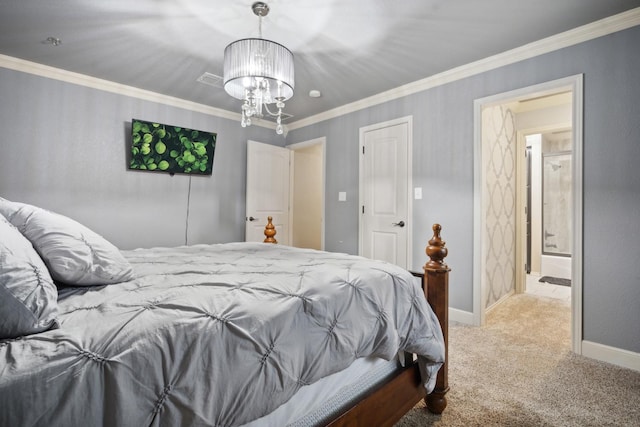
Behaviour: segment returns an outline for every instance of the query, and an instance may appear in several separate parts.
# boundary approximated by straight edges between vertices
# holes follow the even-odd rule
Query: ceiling
[[[292,114],[291,122],[353,102],[592,22],[640,6],[640,0],[370,0],[270,0],[270,14],[263,21],[263,37],[284,44],[295,54],[295,96],[287,102],[285,112]],[[258,36],[258,19],[251,10],[252,0],[0,0],[0,54],[6,55],[236,112],[240,112],[240,102],[227,95],[222,88],[203,84],[196,80],[206,72],[222,76],[223,51],[226,45],[237,39]],[[313,89],[321,91],[321,98],[310,98],[308,94]],[[46,42],[48,37],[60,38],[59,46]]]

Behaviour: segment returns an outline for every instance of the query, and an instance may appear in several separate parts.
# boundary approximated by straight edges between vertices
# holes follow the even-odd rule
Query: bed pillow
[[[81,286],[104,285],[123,282],[133,278],[131,266],[116,247],[95,232],[67,217],[31,205],[0,199],[0,211],[32,244],[44,261],[53,279],[68,285]]]
[[[57,289],[45,265],[29,241],[11,224],[6,220],[4,216],[0,214],[0,339],[14,338],[40,332],[50,328],[55,324],[57,313]]]

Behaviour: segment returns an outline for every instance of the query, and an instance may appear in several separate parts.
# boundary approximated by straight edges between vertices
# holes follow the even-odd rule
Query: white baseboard
[[[474,321],[474,317],[473,313],[449,307],[449,313],[448,311],[450,321],[460,322],[461,323],[471,325],[475,325]]]
[[[582,340],[582,355],[591,358],[619,366],[625,368],[640,372],[640,353],[636,353],[631,351],[612,347],[588,341]]]

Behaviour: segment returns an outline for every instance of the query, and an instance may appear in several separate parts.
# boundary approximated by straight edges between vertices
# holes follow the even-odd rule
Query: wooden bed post
[[[443,260],[449,254],[444,242],[440,237],[441,227],[439,224],[433,224],[434,235],[428,243],[426,250],[429,260],[424,267],[424,289],[429,303],[434,311],[440,322],[444,338],[445,348],[445,361],[438,372],[435,387],[432,393],[425,397],[425,402],[429,411],[435,414],[441,414],[447,406],[446,394],[449,390],[448,383],[448,275],[450,270]]]
[[[272,217],[268,215],[268,222],[266,226],[264,231],[264,235],[266,236],[264,243],[270,243],[277,244],[277,240],[273,237],[276,235],[276,231],[274,226],[272,223]]]

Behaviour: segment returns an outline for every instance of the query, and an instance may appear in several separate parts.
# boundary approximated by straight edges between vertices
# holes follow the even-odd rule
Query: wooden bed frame
[[[439,320],[443,332],[445,344],[445,362],[438,372],[435,389],[427,396],[420,380],[420,375],[417,363],[407,363],[406,368],[399,367],[394,376],[373,390],[351,407],[326,424],[331,427],[348,426],[392,426],[422,399],[424,399],[428,410],[435,414],[441,414],[447,406],[446,394],[449,390],[448,383],[448,276],[450,269],[443,261],[449,252],[440,236],[442,226],[438,224],[433,224],[434,235],[429,241],[425,251],[429,258],[423,269],[423,273],[413,272],[414,276],[422,278],[422,286],[427,300]],[[275,238],[276,230],[272,223],[272,217],[268,217],[268,223],[264,231],[266,243],[277,243]],[[413,360],[412,354],[404,360]]]

